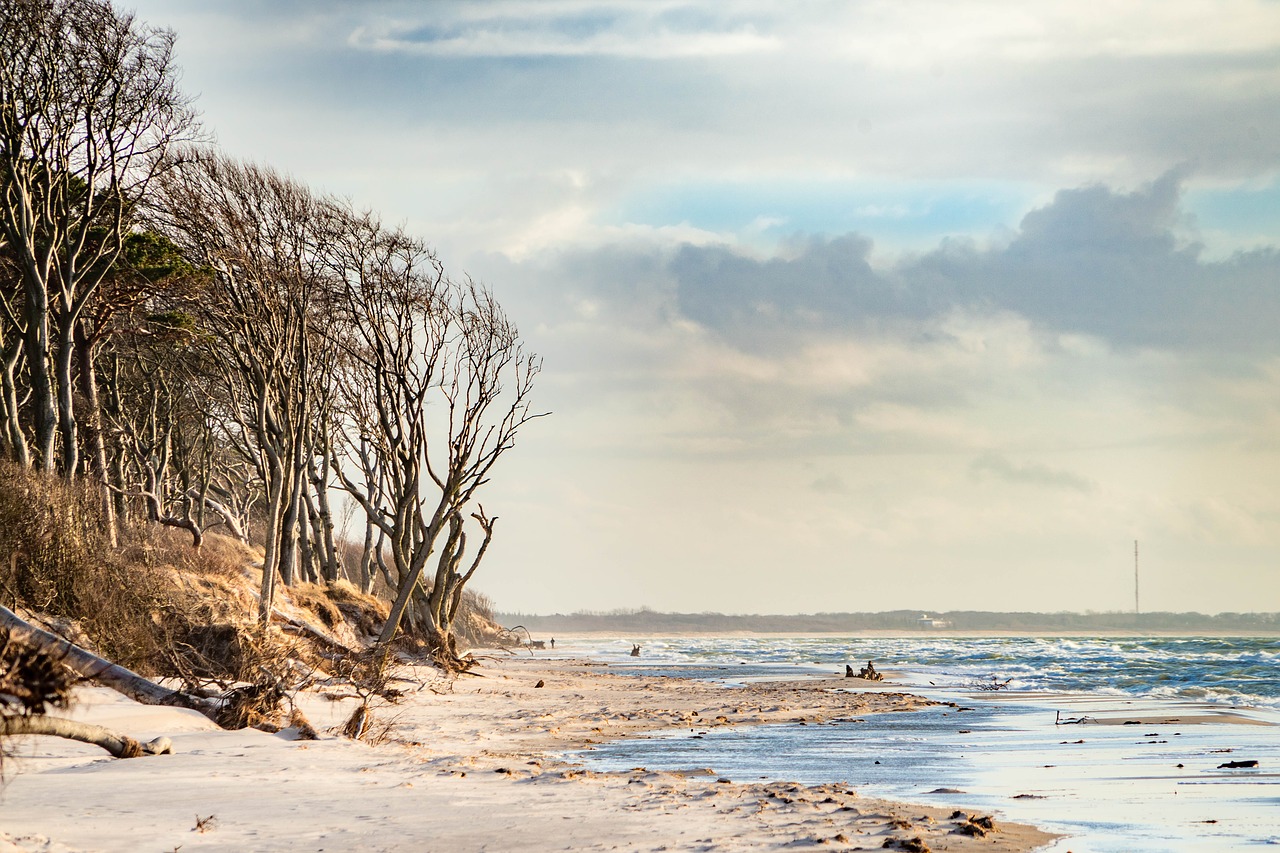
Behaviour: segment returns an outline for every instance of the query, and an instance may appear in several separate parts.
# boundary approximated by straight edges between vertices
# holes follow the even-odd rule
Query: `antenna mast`
[[[1135,615],[1140,614],[1139,599],[1139,587],[1138,540],[1134,541],[1134,588],[1135,610]]]

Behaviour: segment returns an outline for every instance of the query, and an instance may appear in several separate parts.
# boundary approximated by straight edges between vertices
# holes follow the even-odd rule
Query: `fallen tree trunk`
[[[6,607],[0,606],[0,627],[8,627],[12,637],[44,651],[62,662],[77,675],[115,690],[142,704],[188,708],[197,711],[217,723],[220,702],[165,688],[125,668],[98,656],[69,641],[28,623]]]
[[[0,716],[0,737],[20,735],[46,735],[66,738],[101,747],[116,758],[127,758],[149,755],[172,754],[172,742],[166,737],[160,737],[143,744],[127,736],[118,734],[100,726],[62,718],[39,715]]]

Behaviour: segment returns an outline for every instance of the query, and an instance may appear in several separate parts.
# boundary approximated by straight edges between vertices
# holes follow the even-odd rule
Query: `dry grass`
[[[493,601],[483,593],[464,590],[462,602],[454,626],[459,638],[471,646],[485,646],[497,644],[506,633],[505,629],[496,622]]]
[[[352,584],[344,580],[340,580],[325,587],[325,594],[357,636],[361,638],[377,636],[389,614],[389,606],[385,601],[373,595],[363,593]]]
[[[157,658],[159,638],[149,616],[168,596],[173,584],[164,574],[145,564],[131,564],[111,548],[103,531],[99,497],[91,488],[68,485],[56,478],[41,475],[10,464],[0,464],[0,587],[4,601],[74,622],[100,653],[124,665],[151,675],[155,670],[148,664]]]
[[[153,549],[155,558],[180,570],[204,576],[234,577],[242,575],[246,566],[262,561],[262,551],[245,544],[231,537],[213,532],[205,533],[201,548],[197,551],[191,547],[190,539],[184,532],[162,527],[151,528],[148,541]]]
[[[354,684],[363,708],[351,723],[363,739],[385,737],[391,723],[371,724],[371,711],[394,698],[385,681],[386,652],[346,654],[367,647],[389,616],[387,602],[345,581],[278,588],[275,607],[291,624],[257,625],[262,551],[216,533],[207,534],[200,550],[193,549],[185,532],[150,526],[131,532],[121,548],[113,548],[104,534],[99,495],[88,485],[74,486],[11,464],[0,463],[0,602],[36,613],[53,629],[109,659],[144,675],[177,677],[192,692],[215,688],[228,696],[224,726],[282,727],[290,721],[291,696],[321,670]],[[484,642],[497,628],[492,621],[492,601],[468,591],[456,626],[472,644]]]

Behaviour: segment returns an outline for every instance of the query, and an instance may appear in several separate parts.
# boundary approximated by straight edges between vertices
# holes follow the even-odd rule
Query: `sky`
[[[468,274],[490,286],[545,364],[534,402],[553,416],[530,423],[480,499],[501,521],[476,585],[507,612],[543,613],[641,608],[738,613],[928,610],[1118,611],[1134,608],[1134,542],[1140,543],[1141,610],[1280,611],[1280,4],[1274,0],[1120,0],[1107,4],[924,0],[475,0],[471,2],[388,0],[143,0],[132,5],[142,20],[176,30],[184,84],[226,154],[276,167],[319,191],[342,195],[429,240],[453,275]]]

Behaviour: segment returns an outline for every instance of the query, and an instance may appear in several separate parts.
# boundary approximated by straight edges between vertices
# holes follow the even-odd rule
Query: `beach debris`
[[[7,737],[22,735],[40,735],[60,737],[98,746],[117,758],[130,758],[145,755],[173,754],[172,742],[166,737],[159,737],[146,744],[98,725],[47,715],[48,708],[68,709],[72,702],[72,689],[78,679],[67,659],[65,650],[60,651],[30,640],[29,635],[16,628],[0,626],[0,748]],[[5,753],[0,749],[0,765]]]
[[[926,793],[931,794],[963,794],[967,792],[956,788],[947,788],[936,788]],[[954,813],[952,816],[953,820],[956,816]],[[955,814],[962,814],[958,812]]]
[[[965,820],[958,824],[954,832],[958,834],[981,838],[992,832],[997,832],[994,819],[989,816],[970,816]],[[954,814],[964,814],[958,812]]]
[[[997,691],[1007,689],[1012,681],[1012,678],[1007,679],[1003,682],[999,681],[997,677],[993,675],[989,681],[981,681],[968,685],[969,689],[984,691]]]
[[[1065,725],[1076,724],[1097,723],[1096,719],[1090,716],[1085,715],[1075,718],[1062,717],[1062,712],[1058,710],[1055,717],[1055,725]]]
[[[1234,760],[1218,765],[1218,769],[1232,769],[1253,768],[1258,767],[1259,763],[1257,760]]]
[[[852,668],[847,665],[846,670],[846,677],[856,677],[872,681],[883,681],[883,675],[876,670],[872,661],[868,660],[867,665],[861,668],[856,676],[852,676]]]
[[[1046,799],[1045,795],[1039,795],[1033,794],[1024,793],[1013,796],[1012,799],[1018,800],[1037,799]]]
[[[535,689],[540,688],[545,688],[545,681],[540,678],[534,686]]]
[[[636,644],[633,644],[630,654],[631,657],[640,657],[641,646]]]
[[[214,828],[213,823],[216,816],[212,814],[206,817],[201,817],[197,813],[195,825],[191,830],[202,834],[207,832]]]
[[[301,710],[294,708],[291,713],[287,728],[293,728],[296,733],[297,740],[317,740],[319,736],[318,732],[302,712]]]
[[[371,718],[371,713],[367,704],[362,704],[355,708],[350,716],[341,728],[341,733],[350,739],[359,740],[364,736]]]
[[[918,836],[907,839],[899,838],[887,838],[881,847],[885,849],[897,849],[907,851],[910,853],[931,853],[931,849],[924,841],[921,837]]]
[[[0,627],[6,631],[6,638],[32,649],[38,649],[57,660],[74,674],[114,690],[142,704],[182,707],[198,711],[216,722],[221,707],[217,701],[167,688],[146,679],[128,669],[96,655],[77,645],[26,622],[6,607],[0,606]]]

